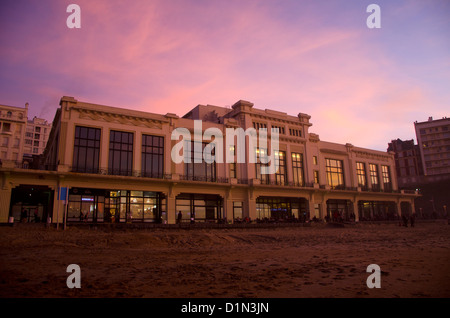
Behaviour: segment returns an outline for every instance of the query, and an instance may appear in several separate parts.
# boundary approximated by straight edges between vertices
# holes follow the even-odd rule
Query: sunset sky
[[[437,119],[450,115],[450,0],[415,0],[349,0],[319,1],[285,0],[144,0],[117,1],[105,0],[36,1],[2,0],[0,5],[0,104],[23,107],[26,102],[30,103],[29,118],[36,116],[52,120],[62,96],[72,96],[81,101],[164,114],[171,112],[181,116],[200,103],[227,107],[241,99],[253,102],[256,108],[282,111],[292,115],[305,112],[313,117],[310,131],[319,134],[321,140],[342,143],[385,151],[390,139],[415,139],[414,121],[426,121],[430,115]],[[66,6],[76,2],[81,8],[81,29],[68,29]],[[373,2],[381,7],[381,29],[368,29],[366,7]]]

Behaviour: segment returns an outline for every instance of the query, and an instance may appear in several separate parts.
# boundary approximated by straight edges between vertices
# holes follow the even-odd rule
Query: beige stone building
[[[182,117],[171,113],[157,114],[81,102],[71,97],[63,97],[55,116],[45,152],[45,170],[26,170],[3,165],[0,169],[2,179],[0,215],[0,222],[7,222],[9,217],[19,218],[21,210],[31,207],[37,211],[41,220],[51,216],[53,222],[63,222],[65,214],[67,222],[159,222],[175,224],[180,211],[181,222],[218,222],[225,219],[231,223],[247,218],[254,222],[278,219],[303,222],[315,218],[338,217],[345,220],[394,219],[402,213],[409,213],[414,210],[414,200],[418,195],[414,192],[398,191],[393,154],[356,147],[349,143],[345,145],[321,141],[318,135],[310,132],[310,116],[302,113],[292,116],[282,112],[258,109],[250,102],[240,100],[230,108],[207,105],[199,105]],[[227,129],[262,132],[266,130],[270,140],[273,128],[279,130],[279,150],[273,153],[279,169],[270,175],[261,173],[266,165],[263,154],[272,152],[271,146],[251,145],[247,135],[245,147],[237,143],[232,148],[223,142],[221,152],[237,159],[244,152],[244,162],[196,162],[195,158],[201,158],[211,141],[203,137],[203,142],[197,142],[195,134],[197,120],[201,120],[202,134],[214,129],[226,136]],[[171,140],[176,128],[184,128],[192,139],[189,143],[192,151],[183,153],[183,159],[192,158],[191,162],[176,162],[171,158],[174,147],[181,144],[180,139]],[[67,206],[64,200],[66,188],[69,193]],[[217,148],[214,153],[218,157],[221,150]]]
[[[1,137],[0,144],[0,160],[5,161],[5,160],[14,161],[21,161],[23,155],[24,139],[27,122],[28,104],[23,108],[4,105],[0,105],[0,133]]]
[[[31,120],[28,120],[25,134],[24,149],[24,154],[31,155],[39,155],[43,153],[45,149],[46,145],[51,129],[51,125],[44,119],[35,117]]]

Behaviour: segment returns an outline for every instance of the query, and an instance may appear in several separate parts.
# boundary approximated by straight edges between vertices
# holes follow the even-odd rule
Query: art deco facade
[[[163,115],[80,102],[71,97],[63,97],[55,116],[45,153],[45,170],[26,170],[3,165],[0,169],[2,178],[0,220],[5,223],[9,217],[17,218],[22,208],[36,206],[41,218],[52,217],[52,222],[61,221],[66,214],[68,222],[161,222],[174,224],[180,211],[184,222],[217,222],[224,219],[230,222],[246,218],[253,220],[278,219],[308,220],[314,217],[321,219],[338,214],[344,219],[366,220],[395,218],[402,213],[411,213],[417,193],[398,191],[393,154],[356,147],[351,144],[339,144],[321,141],[318,135],[310,132],[310,116],[302,113],[292,116],[278,111],[256,109],[252,103],[240,100],[230,108],[207,105],[199,105],[182,117],[169,113]],[[274,155],[280,168],[274,174],[266,175],[261,172],[265,164],[261,154],[271,153],[272,149],[256,145],[239,149],[223,146],[223,152],[237,157],[240,151],[245,151],[245,163],[173,162],[171,152],[180,141],[171,139],[175,128],[185,128],[193,135],[196,121],[201,120],[203,133],[209,128],[215,128],[226,135],[226,129],[266,129],[270,138],[273,127],[279,130],[279,149]],[[184,154],[185,157],[196,158],[208,144],[206,140],[197,147],[191,140],[193,152]],[[61,199],[65,197],[61,189],[69,189],[67,206]],[[32,201],[27,196],[37,198]]]

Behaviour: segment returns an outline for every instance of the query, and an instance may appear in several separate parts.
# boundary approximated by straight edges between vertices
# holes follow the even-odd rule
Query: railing
[[[222,183],[228,183],[229,181],[229,179],[220,177],[219,178],[210,176],[193,176],[185,175],[181,175],[179,176],[180,180],[193,181],[209,182]]]
[[[22,169],[39,170],[56,171],[57,169],[57,165],[52,165],[44,164],[37,162],[29,161],[31,162],[25,161],[9,161],[8,165],[9,164],[12,164],[12,167]],[[0,159],[0,166],[4,167],[8,166],[7,165],[6,161],[4,164]]]
[[[172,179],[172,175],[158,172],[152,172],[137,170],[116,169],[104,168],[93,168],[91,169],[74,167],[70,167],[69,170],[76,173],[85,173],[105,175],[124,176],[139,177],[146,178],[163,179],[168,180]]]
[[[249,184],[249,179],[237,179],[237,184]]]

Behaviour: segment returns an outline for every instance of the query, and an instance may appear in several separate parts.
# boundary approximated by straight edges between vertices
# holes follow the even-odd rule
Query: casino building
[[[0,198],[0,222],[19,221],[24,210],[28,213],[27,220],[32,221],[31,211],[37,212],[40,221],[50,218],[52,222],[126,223],[135,222],[153,222],[175,224],[180,211],[182,222],[235,222],[247,218],[252,221],[273,220],[295,220],[303,222],[315,218],[321,219],[337,217],[354,221],[395,219],[403,213],[410,214],[414,209],[414,199],[418,197],[417,192],[398,190],[393,154],[320,140],[319,136],[309,131],[311,124],[309,115],[301,113],[295,116],[272,110],[256,109],[251,102],[240,100],[230,108],[207,105],[198,105],[181,118],[174,113],[158,114],[81,102],[72,97],[63,96],[55,116],[39,170],[18,168],[13,162],[3,161],[0,170],[1,179]],[[203,133],[211,127],[225,135],[227,128],[248,130],[253,128],[259,135],[264,128],[270,140],[273,128],[279,131],[279,147],[273,154],[269,143],[265,146],[247,143],[245,149],[245,162],[221,163],[206,160],[176,163],[172,158],[172,149],[182,140],[172,140],[173,130],[184,127],[191,136],[191,151],[183,154],[185,158],[200,158],[210,141],[203,141],[196,147],[194,133],[196,120],[201,120]],[[262,169],[269,164],[262,158],[271,152],[279,168],[272,174],[262,174]],[[224,144],[222,151],[238,158],[237,149]]]

